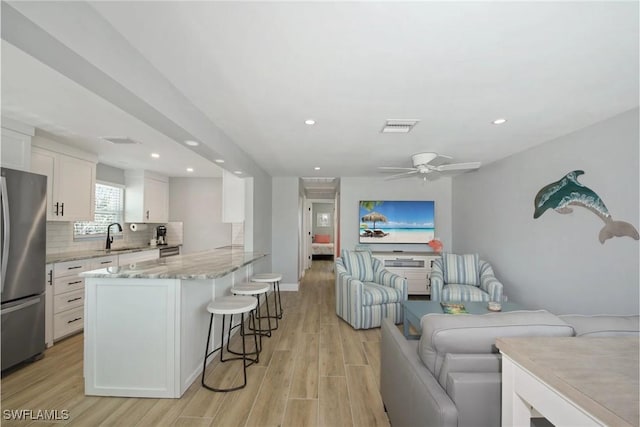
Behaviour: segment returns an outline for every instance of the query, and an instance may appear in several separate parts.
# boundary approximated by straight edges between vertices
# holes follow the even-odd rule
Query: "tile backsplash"
[[[105,245],[105,238],[87,239],[80,239],[74,240],[72,222],[58,222],[48,221],[47,226],[46,239],[47,237],[46,248],[47,254],[104,249]],[[149,224],[146,230],[138,231],[134,232],[130,230],[128,222],[123,225],[123,232],[121,237],[116,237],[113,242],[114,248],[149,244],[150,239],[155,237],[155,224]],[[183,233],[182,228],[182,222],[171,222],[166,224],[167,228],[167,239],[169,244],[182,244]]]

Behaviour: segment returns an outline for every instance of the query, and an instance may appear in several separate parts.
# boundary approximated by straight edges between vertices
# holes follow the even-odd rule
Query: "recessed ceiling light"
[[[305,124],[310,125],[314,125],[316,123],[314,119],[307,119],[306,121],[305,119]]]
[[[499,118],[493,121],[492,120],[492,124],[498,125],[503,124],[507,122],[507,119],[503,118]]]
[[[242,175],[242,171],[237,170],[233,172],[235,173],[234,174],[240,175],[241,173]]]
[[[215,159],[214,161],[219,164],[225,163],[225,160],[221,159]]]
[[[151,157],[153,158],[157,158],[156,159],[160,157],[161,156],[157,153],[151,153]]]
[[[186,145],[193,146],[198,146],[199,144],[199,142],[192,140],[186,140],[185,143]]]
[[[189,172],[193,172],[194,170],[193,168],[189,167],[185,169],[187,170],[185,171]]]
[[[314,167],[314,170],[318,171],[319,170],[322,168],[318,167]]]

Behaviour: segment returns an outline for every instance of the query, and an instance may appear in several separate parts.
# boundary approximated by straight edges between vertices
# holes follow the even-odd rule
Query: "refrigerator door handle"
[[[2,254],[1,265],[2,283],[0,293],[4,291],[5,280],[8,261],[10,237],[10,230],[9,223],[10,225],[9,210],[6,177],[2,176],[1,179],[2,209],[3,219],[3,231]]]
[[[20,310],[33,305],[40,303],[41,297],[39,296],[36,298],[34,298],[24,303],[5,309],[1,311],[2,316],[3,315]]]

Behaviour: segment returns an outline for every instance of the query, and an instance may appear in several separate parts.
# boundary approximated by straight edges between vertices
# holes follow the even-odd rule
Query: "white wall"
[[[272,218],[273,213],[272,210],[272,178],[266,174],[262,174],[253,176],[252,200],[248,200],[244,207],[247,211],[245,218],[245,242],[248,239],[252,240],[252,251],[271,254],[272,255],[254,265],[254,272],[267,272],[276,271],[272,265],[273,261],[272,235],[277,235],[273,229]],[[251,216],[250,221],[248,216]]]
[[[638,109],[562,137],[482,168],[475,174],[456,177],[453,184],[453,235],[455,253],[476,253],[491,262],[510,299],[531,308],[544,308],[556,313],[600,313],[639,314],[639,242],[627,237],[617,237],[600,244],[598,234],[604,223],[595,214],[581,207],[574,207],[573,213],[564,216],[550,209],[537,219],[533,219],[534,198],[542,187],[559,179],[572,170],[580,169],[586,172],[578,179],[602,198],[614,220],[624,220],[639,228],[639,150]]]
[[[299,255],[298,249],[299,191],[299,179],[295,177],[273,177],[272,210],[272,228],[273,238],[271,251],[272,257],[272,266],[273,270],[283,274],[282,284],[297,284],[299,277],[298,259]]]
[[[231,241],[231,223],[222,223],[222,178],[170,178],[169,183],[170,200],[169,207],[169,216],[171,221],[183,221],[183,245],[182,250],[183,254],[230,245]]]
[[[451,190],[451,178],[446,178],[425,182],[419,179],[409,179],[385,181],[383,177],[342,177],[340,191],[340,244],[342,249],[352,249],[358,243],[359,229],[359,201],[364,200],[435,200],[435,235],[443,242],[445,249],[450,248],[452,243]],[[427,252],[432,250],[425,244],[370,244],[372,251],[383,251],[398,250]]]

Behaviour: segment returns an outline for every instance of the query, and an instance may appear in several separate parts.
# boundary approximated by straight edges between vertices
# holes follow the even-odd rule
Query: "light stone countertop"
[[[102,257],[106,256],[124,254],[164,248],[171,248],[180,246],[182,245],[175,245],[158,246],[152,247],[148,245],[145,245],[122,248],[115,247],[113,250],[109,251],[103,249],[99,250],[91,250],[73,251],[60,253],[46,254],[46,264],[61,262],[72,261]]]
[[[202,280],[220,278],[242,267],[266,257],[265,253],[246,252],[242,249],[221,248],[184,255],[180,255],[136,263],[131,269],[131,266],[112,267],[80,273],[80,276],[88,278],[126,278],[159,279]]]
[[[639,426],[639,393],[640,340],[636,337],[530,337],[528,338],[497,338],[496,345],[500,351],[559,392],[608,425],[623,426]]]

